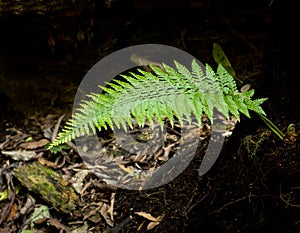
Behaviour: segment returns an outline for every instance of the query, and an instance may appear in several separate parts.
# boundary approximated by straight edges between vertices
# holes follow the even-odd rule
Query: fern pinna
[[[66,124],[65,128],[59,134],[55,141],[50,144],[49,148],[72,140],[80,136],[96,133],[96,129],[100,130],[108,126],[113,129],[122,127],[125,128],[133,126],[133,117],[138,125],[143,126],[147,121],[152,125],[155,119],[162,126],[166,117],[173,126],[175,116],[182,125],[184,118],[190,121],[193,114],[201,125],[202,115],[205,113],[212,123],[214,108],[223,114],[227,119],[232,114],[239,122],[241,113],[250,118],[249,110],[265,115],[261,105],[267,98],[263,98],[252,100],[254,90],[239,92],[234,79],[220,63],[215,73],[208,64],[204,70],[194,59],[191,65],[191,71],[181,64],[174,60],[176,69],[164,64],[161,67],[149,65],[153,72],[138,69],[138,73],[131,72],[130,75],[121,75],[125,81],[116,80],[108,83],[106,87],[100,86],[105,92],[101,94],[97,94],[93,93],[89,95],[90,101],[83,101],[79,109]]]

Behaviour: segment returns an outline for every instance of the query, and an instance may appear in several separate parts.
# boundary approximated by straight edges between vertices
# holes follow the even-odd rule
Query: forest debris
[[[158,222],[150,222],[147,227],[147,230],[151,230],[152,229],[156,226],[160,224],[160,221],[156,221]]]
[[[46,114],[48,115],[44,118],[41,117],[40,120],[42,122],[40,126],[43,133],[44,137],[49,139],[51,138],[53,133],[52,134],[52,129],[56,123],[57,114]]]
[[[4,206],[1,211],[0,218],[0,226],[2,225],[4,221],[6,221],[7,218],[11,212],[12,209],[15,202],[15,193],[12,182],[12,176],[10,174],[6,174],[7,183],[8,187],[8,198],[10,201],[4,205]]]
[[[66,226],[60,222],[59,221],[58,219],[54,218],[52,218],[50,217],[47,222],[48,223],[53,226],[57,228],[59,230],[63,230],[67,232],[70,232],[70,228]]]
[[[4,149],[9,142],[10,140],[10,135],[6,135],[5,141],[1,143],[0,144],[0,150]]]
[[[50,167],[54,168],[54,169],[63,167],[63,166],[65,163],[65,156],[62,157],[62,162],[59,164],[58,164],[60,157],[57,158],[55,162],[53,162],[43,158],[42,156],[38,156],[38,161],[39,163],[48,167]]]
[[[101,215],[105,220],[108,225],[112,227],[114,225],[112,217],[109,215],[111,214],[110,211],[111,211],[110,209],[111,207],[106,203],[102,202],[102,205],[100,206],[100,210],[99,210]]]
[[[154,222],[158,221],[159,218],[154,217],[150,214],[145,212],[136,212],[134,213],[145,218],[151,221],[155,221]]]
[[[11,133],[8,135],[6,135],[5,141],[1,143],[0,144],[0,150],[6,149],[7,150],[15,149],[19,143],[20,144],[23,141],[31,135],[29,135],[24,133],[17,129],[13,128],[9,128],[5,130]]]
[[[19,149],[20,150],[7,151],[3,151],[2,149],[1,153],[12,158],[13,159],[17,161],[27,161],[32,159],[37,158],[37,156],[36,152],[32,151],[28,151]]]
[[[84,181],[86,177],[90,172],[91,171],[87,170],[81,169],[83,170],[79,170],[71,179],[71,180],[73,187],[78,194],[80,194],[82,191],[84,182],[83,184],[83,180]]]
[[[10,221],[14,218],[17,213],[18,209],[18,207],[16,203],[14,203],[6,220],[6,221]]]
[[[49,209],[47,206],[43,205],[42,205],[39,207],[34,209],[33,216],[32,214],[30,226],[33,227],[35,223],[36,224],[40,224],[44,222],[45,220],[50,218],[50,214]]]
[[[176,143],[173,143],[169,145],[168,145],[163,148],[164,152],[163,156],[158,157],[157,159],[163,161],[167,161],[169,157],[169,155],[172,150],[178,142],[174,142]]]
[[[111,200],[109,209],[107,211],[110,216],[111,220],[113,221],[114,220],[113,217],[113,213],[115,198],[115,194],[117,193],[112,193],[111,196]]]
[[[152,229],[156,226],[159,225],[163,218],[164,218],[165,214],[163,214],[157,217],[153,217],[151,214],[144,212],[135,212],[135,214],[139,215],[151,221],[148,225],[147,228],[147,230],[151,230]]]
[[[101,221],[101,217],[99,213],[99,210],[101,207],[102,202],[100,202],[100,203],[95,209],[94,207],[92,208],[85,209],[86,214],[84,214],[84,217],[83,220],[89,219],[88,220],[94,223],[99,223]]]
[[[35,141],[25,142],[20,144],[19,147],[23,149],[29,149],[31,150],[39,148],[44,146],[50,141],[47,139],[40,139],[42,140]]]
[[[86,222],[85,220],[84,225],[78,227],[71,230],[70,233],[84,233],[88,232],[88,230],[89,226],[87,220]]]
[[[85,220],[87,219],[95,223],[97,223],[101,221],[101,216],[102,216],[107,224],[112,227],[114,225],[112,217],[110,215],[110,209],[113,209],[113,207],[102,201],[101,201],[98,203],[96,208],[92,208],[84,217],[83,220]],[[100,216],[99,214],[100,212]]]
[[[52,142],[56,140],[55,139],[57,136],[59,129],[59,127],[65,115],[64,113],[61,117],[60,115],[60,118],[59,118],[57,123],[56,124],[54,129],[53,132],[51,139]]]
[[[22,208],[21,207],[20,213],[23,215],[25,215],[30,208],[33,207],[36,201],[35,198],[34,198],[30,195],[28,195],[27,198],[26,202]]]

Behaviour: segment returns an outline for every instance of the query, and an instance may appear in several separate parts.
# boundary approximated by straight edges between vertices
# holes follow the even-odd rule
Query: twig
[[[249,204],[250,202],[251,197],[259,198],[260,197],[275,197],[268,194],[257,195],[251,194],[251,193],[250,191],[249,195],[239,198],[225,204],[220,208],[212,212],[213,214],[214,212],[218,213],[222,211],[229,206],[235,204],[244,200],[249,199]]]
[[[57,137],[58,131],[59,131],[59,127],[63,118],[64,118],[65,114],[63,114],[58,120],[57,124],[56,124],[54,129],[53,132],[51,139],[51,142],[54,142],[56,137]]]

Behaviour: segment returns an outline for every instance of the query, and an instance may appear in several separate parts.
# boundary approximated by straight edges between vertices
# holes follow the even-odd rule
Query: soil
[[[34,232],[235,232],[300,232],[300,205],[299,106],[299,89],[297,83],[295,49],[297,45],[294,35],[294,20],[297,8],[292,1],[232,1],[180,1],[146,1],[117,0],[113,1],[78,1],[78,5],[56,9],[41,5],[40,12],[31,6],[22,11],[0,2],[0,156],[0,232],[20,232],[29,228],[34,209],[42,205],[49,206],[51,217],[34,222]],[[83,78],[93,65],[106,56],[125,47],[148,43],[169,45],[184,50],[199,59],[203,64],[207,63],[213,66],[212,48],[213,42],[221,45],[237,75],[239,88],[250,83],[256,98],[268,97],[263,107],[268,117],[285,135],[283,140],[270,130],[258,116],[252,114],[250,118],[242,117],[230,137],[226,139],[217,161],[207,173],[199,177],[198,170],[204,151],[200,149],[190,164],[178,177],[166,184],[156,188],[140,191],[106,187],[103,181],[89,174],[83,182],[86,189],[79,194],[81,215],[76,212],[69,214],[52,207],[40,194],[23,187],[17,192],[20,182],[13,174],[15,168],[35,160],[54,169],[65,178],[71,179],[70,167],[79,164],[80,160],[74,149],[65,149],[62,153],[52,154],[44,148],[38,147],[31,150],[42,154],[43,160],[39,157],[26,161],[10,157],[2,151],[13,151],[20,148],[20,144],[30,137],[35,142],[45,137],[45,128],[53,130],[60,116],[64,115],[60,129],[71,115],[74,96]],[[100,211],[99,203],[113,206],[113,224],[110,225],[109,214]],[[34,201],[31,207],[23,209],[30,196]],[[9,198],[2,200],[4,190],[9,190]],[[153,229],[146,230],[152,221]],[[97,217],[99,210],[102,215]]]

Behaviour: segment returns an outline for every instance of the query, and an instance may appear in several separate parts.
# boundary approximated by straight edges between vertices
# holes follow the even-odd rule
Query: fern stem
[[[260,117],[271,130],[282,140],[283,140],[284,136],[285,136],[283,132],[269,119],[265,116],[259,113],[257,113]]]

